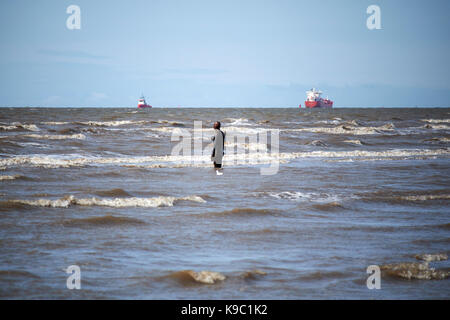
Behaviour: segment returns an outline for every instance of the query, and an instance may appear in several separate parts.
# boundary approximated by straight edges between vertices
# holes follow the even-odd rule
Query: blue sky
[[[450,1],[382,0],[323,0],[319,1],[281,0],[239,0],[130,1],[42,0],[38,1],[2,0],[0,4],[0,106],[117,106],[134,107],[141,92],[145,93],[153,106],[251,106],[293,107],[305,101],[305,91],[314,86],[321,89],[340,106],[450,106],[450,20]],[[81,30],[66,29],[67,8],[71,3],[81,7]],[[381,7],[381,30],[368,30],[366,9],[371,3]]]

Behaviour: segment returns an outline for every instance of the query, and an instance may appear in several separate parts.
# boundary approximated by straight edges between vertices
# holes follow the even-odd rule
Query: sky
[[[384,0],[226,0],[157,0],[106,1],[102,0],[1,0],[0,5],[0,106],[53,106],[135,107],[140,94],[145,94],[148,103],[158,107],[296,107],[304,103],[306,90],[317,86],[339,107],[360,106],[365,107],[450,106],[450,0]],[[365,24],[370,15],[366,11],[369,5],[378,5],[381,13],[381,29],[369,30]],[[80,7],[81,29],[67,29],[66,22],[70,15],[65,11],[72,4]]]

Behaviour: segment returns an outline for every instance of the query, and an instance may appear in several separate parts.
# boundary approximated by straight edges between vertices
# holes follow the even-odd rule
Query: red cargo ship
[[[322,92],[317,90],[313,88],[305,93],[307,93],[307,98],[305,102],[305,107],[308,108],[332,108],[334,102],[328,99],[329,98],[325,99],[321,98],[321,96]]]

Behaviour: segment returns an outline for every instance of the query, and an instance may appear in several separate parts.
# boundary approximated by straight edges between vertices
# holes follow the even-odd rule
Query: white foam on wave
[[[221,129],[223,131],[227,134],[255,134],[267,132],[273,130],[269,128],[257,127],[248,128],[250,127],[228,126],[223,125]],[[170,133],[176,135],[182,135],[183,130],[187,130],[191,134],[193,134],[193,128],[165,127],[156,127],[152,128],[145,128],[147,130],[155,131],[165,133]],[[209,134],[212,136],[214,132],[214,128],[204,128],[204,127],[200,130],[204,134]]]
[[[147,169],[158,168],[186,168],[190,167],[195,168],[209,168],[211,167],[211,163],[191,163],[193,164],[187,163],[182,163],[178,164],[174,163],[159,163],[155,164],[127,164],[121,165],[121,167],[130,168],[143,168]]]
[[[428,262],[422,262],[418,263],[414,262],[404,262],[402,263],[396,263],[383,265],[379,266],[383,273],[396,277],[409,280],[413,279],[426,280],[440,280],[447,279],[450,275],[450,271],[445,270],[437,270],[434,268],[430,267]]]
[[[42,145],[41,143],[33,142],[13,142],[16,144],[23,147],[33,146],[38,147],[45,147],[48,145]]]
[[[128,157],[113,157],[105,158],[101,157],[65,156],[36,155],[16,156],[0,159],[0,166],[36,166],[53,168],[58,167],[87,166],[85,165],[154,165],[154,167],[182,167],[203,166],[211,163],[210,154],[208,153],[203,155],[193,156],[172,155],[156,156]],[[227,153],[224,158],[224,165],[252,165],[272,163],[276,161],[283,163],[293,159],[312,158],[326,159],[335,158],[342,158],[360,160],[378,158],[387,160],[396,158],[405,159],[412,157],[429,157],[446,156],[450,155],[450,151],[447,147],[446,149],[400,149],[377,151],[358,150],[348,151],[322,151],[279,153],[249,152],[251,153]]]
[[[159,138],[160,136],[156,133],[145,133],[145,137],[155,138]]]
[[[45,122],[41,122],[41,124],[48,125],[64,125],[69,124],[69,122],[65,122],[53,121],[47,121]]]
[[[43,135],[33,134],[29,134],[27,135],[22,135],[23,137],[27,137],[36,139],[40,139],[57,140],[72,139],[85,140],[86,138],[86,136],[82,134],[62,135],[49,135],[45,134]]]
[[[262,127],[251,127],[253,128],[234,126],[223,126],[221,129],[226,132],[229,132],[235,134],[255,134],[268,132],[272,130],[273,129]],[[211,131],[213,130],[212,128]]]
[[[422,160],[437,159],[437,156],[423,155],[425,156],[419,156],[397,157],[388,157],[366,158],[356,158],[352,159],[350,158],[344,159],[340,159],[326,160],[324,161],[332,163],[336,163],[343,162],[341,163],[350,162],[364,162],[385,161],[389,161],[410,160]]]
[[[128,207],[143,207],[147,208],[154,207],[171,207],[178,201],[189,201],[201,203],[207,202],[202,198],[198,196],[176,197],[166,196],[147,198],[138,198],[134,197],[126,198],[115,198],[111,199],[101,198],[76,198],[72,195],[59,199],[53,200],[49,199],[27,200],[9,200],[8,202],[23,204],[33,206],[60,208],[67,208],[74,205],[87,206],[101,206],[121,208]]]
[[[155,121],[160,124],[166,124],[177,125],[184,124],[184,122],[182,121],[177,121],[167,120],[162,119]]]
[[[316,121],[316,123],[321,124],[329,124],[336,125],[340,124],[340,123],[342,119],[338,118],[339,119],[327,120],[322,120]]]
[[[422,260],[427,262],[438,261],[448,260],[448,255],[444,253],[439,253],[435,254],[416,254],[415,257],[418,260]]]
[[[395,157],[404,158],[416,156],[429,156],[450,155],[450,151],[447,147],[446,149],[433,149],[435,150],[427,149],[397,149],[377,151],[358,150],[348,151],[316,151],[308,152],[292,153],[293,157],[300,158],[361,158],[384,157]]]
[[[450,123],[450,119],[423,119],[420,121],[431,123]]]
[[[335,134],[358,135],[365,135],[386,134],[390,134],[395,132],[395,126],[390,123],[385,125],[377,127],[367,127],[351,125],[343,125],[335,127],[317,127],[294,129],[282,129],[282,131],[289,132],[307,132],[318,133]]]
[[[361,145],[363,145],[363,143],[359,140],[345,140],[344,142],[352,144]]]
[[[90,165],[114,165],[148,167],[160,168],[167,167],[202,167],[211,163],[210,154],[199,156],[174,156],[170,155],[166,156],[121,157],[102,158],[98,157],[81,157],[71,158],[68,156],[44,156],[40,155],[28,156],[18,156],[0,159],[0,166],[28,166],[54,168],[63,167],[78,167]],[[266,153],[249,153],[247,154],[235,154],[227,155],[225,164],[229,165],[254,164],[261,164],[270,163],[275,160],[279,160],[282,163],[292,156],[284,156],[285,159]]]
[[[309,201],[322,203],[323,202],[339,202],[340,198],[336,195],[334,195],[323,193],[307,193],[296,191],[285,191],[281,192],[274,192],[268,193],[269,196],[278,199],[294,201],[298,202],[301,201]]]
[[[223,120],[229,122],[227,125],[232,126],[250,126],[255,124],[249,123],[249,120],[245,118],[228,118]]]
[[[0,181],[7,180],[14,180],[22,176],[18,175],[0,175]]]
[[[19,122],[14,122],[9,125],[0,125],[0,130],[6,130],[4,131],[13,130],[22,129],[30,131],[38,131],[40,130],[36,125],[32,124],[23,124]]]
[[[443,200],[450,199],[450,195],[446,194],[439,194],[435,195],[417,195],[405,196],[399,197],[403,200],[410,201],[419,201],[438,200]]]
[[[144,120],[132,121],[134,120],[122,120],[120,121],[93,121],[81,122],[77,122],[77,123],[90,126],[99,126],[103,127],[118,126],[134,124],[142,124],[147,122]]]

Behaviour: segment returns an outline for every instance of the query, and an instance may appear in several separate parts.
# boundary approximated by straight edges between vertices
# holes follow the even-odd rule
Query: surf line
[[[199,306],[197,307],[193,305],[190,304],[189,303],[187,307],[185,306],[181,308],[181,314],[184,315],[208,315],[210,318],[213,317],[215,311],[215,307],[207,307]]]

